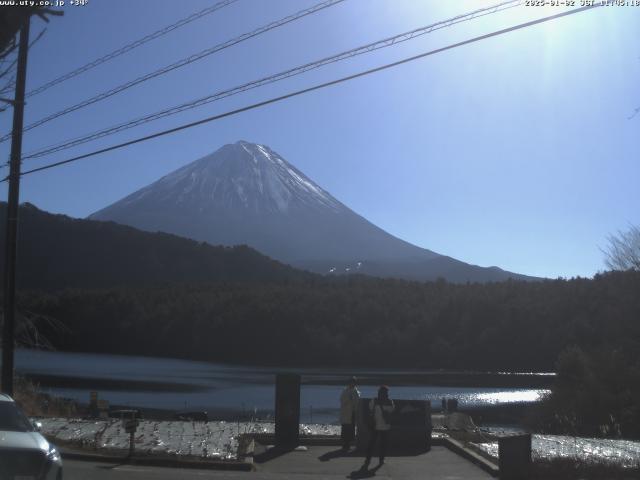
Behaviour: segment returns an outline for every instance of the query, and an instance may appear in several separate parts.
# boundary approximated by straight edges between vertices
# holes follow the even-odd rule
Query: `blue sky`
[[[370,76],[139,145],[22,178],[21,198],[49,211],[82,218],[179,167],[239,139],[267,144],[349,207],[392,234],[418,245],[480,266],[496,265],[515,272],[552,277],[590,276],[604,269],[602,248],[608,235],[640,221],[640,140],[640,115],[628,119],[640,104],[640,7],[603,7],[445,52]],[[495,3],[486,1],[350,0],[243,43],[26,133],[23,147],[26,152],[376,40]],[[238,2],[28,100],[25,113],[27,123],[155,69],[318,2],[303,0],[239,0]],[[65,17],[52,19],[42,40],[29,52],[28,91],[101,55],[205,7],[214,1],[89,1],[85,7],[64,6]],[[521,7],[447,28],[413,40],[152,123],[43,159],[24,162],[26,169],[208,116],[559,11],[555,8]],[[10,129],[11,112],[0,114],[0,130],[4,133]],[[32,38],[45,25],[38,19],[32,20]],[[8,156],[8,143],[3,143],[0,154]],[[6,199],[6,184],[2,184],[0,195]]]

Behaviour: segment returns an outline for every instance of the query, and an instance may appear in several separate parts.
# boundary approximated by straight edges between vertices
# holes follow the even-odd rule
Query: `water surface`
[[[485,374],[454,372],[444,375],[437,373],[394,370],[346,370],[333,368],[321,369],[317,368],[281,369],[273,367],[242,366],[162,358],[80,353],[51,352],[19,349],[16,353],[16,370],[38,382],[42,391],[88,403],[89,391],[99,391],[99,397],[117,405],[174,410],[192,409],[209,411],[211,417],[253,417],[267,418],[273,414],[274,396],[274,374],[285,371],[294,371],[302,375],[301,407],[302,421],[333,423],[337,420],[338,399],[344,380],[353,374],[377,384],[359,386],[362,396],[374,397],[379,381],[391,384],[391,396],[397,398],[430,400],[434,409],[440,409],[441,398],[458,398],[461,408],[474,408],[536,401],[547,391],[538,385],[530,387],[522,386],[515,388],[477,385],[492,377]],[[425,378],[441,378],[446,385],[420,384]]]

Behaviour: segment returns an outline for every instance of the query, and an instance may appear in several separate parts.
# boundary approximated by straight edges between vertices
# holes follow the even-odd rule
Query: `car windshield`
[[[33,431],[34,429],[33,425],[22,411],[12,402],[0,402],[0,431],[29,432]]]

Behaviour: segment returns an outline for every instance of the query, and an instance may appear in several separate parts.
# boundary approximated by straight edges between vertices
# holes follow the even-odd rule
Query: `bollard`
[[[502,480],[520,480],[529,479],[531,471],[531,434],[517,435],[499,438],[498,442],[499,448],[499,478]]]
[[[134,454],[135,440],[135,432],[130,430],[129,454],[128,456],[131,458]]]
[[[98,416],[99,412],[98,407],[98,392],[96,391],[91,391],[90,393],[89,410],[89,415],[93,418],[99,417]]]
[[[138,424],[137,416],[137,412],[134,410],[130,412],[130,419],[123,419],[125,426],[125,431],[129,433],[129,455],[128,453],[129,458],[132,458],[134,454],[135,442],[135,434]]]
[[[276,446],[288,448],[297,446],[299,439],[300,403],[300,375],[292,374],[277,374],[276,378],[275,413],[275,438]]]

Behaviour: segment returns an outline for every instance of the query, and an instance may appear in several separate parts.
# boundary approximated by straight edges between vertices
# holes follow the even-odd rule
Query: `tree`
[[[32,15],[36,15],[46,22],[49,22],[47,15],[54,15],[58,16],[63,15],[63,11],[57,11],[38,5],[16,5],[12,6],[6,6],[0,9],[0,60],[6,59],[10,54],[16,50],[18,45],[16,39],[21,28],[29,20]],[[35,4],[41,2],[30,2]]]
[[[610,235],[608,238],[609,245],[603,251],[605,255],[605,263],[607,267],[613,270],[640,270],[640,227],[636,226],[632,226],[626,231],[620,231],[615,235]]]

